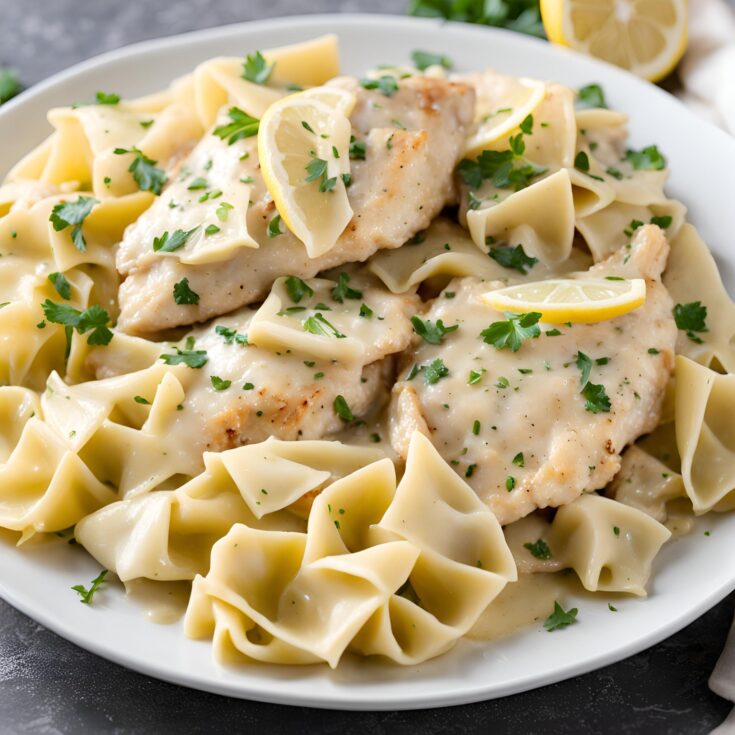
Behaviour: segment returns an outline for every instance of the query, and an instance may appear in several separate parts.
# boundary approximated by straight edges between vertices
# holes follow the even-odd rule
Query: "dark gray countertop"
[[[424,733],[477,732],[494,733],[638,733],[705,734],[722,721],[732,705],[708,690],[706,682],[724,643],[735,605],[734,593],[686,629],[657,646],[597,672],[528,693],[485,703],[447,709],[402,713],[344,713],[280,707],[220,697],[165,684],[117,666],[72,645],[0,601],[0,735],[20,733],[59,734],[247,732],[257,727],[267,733],[389,733],[406,729]],[[403,12],[408,0],[0,0],[1,27],[0,64],[15,66],[25,84],[32,84],[78,61],[139,40],[240,21],[299,13],[336,11]]]

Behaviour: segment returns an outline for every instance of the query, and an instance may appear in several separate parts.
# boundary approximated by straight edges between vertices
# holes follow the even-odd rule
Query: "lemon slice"
[[[476,130],[466,141],[465,156],[473,157],[516,130],[528,115],[532,114],[545,97],[546,91],[545,83],[532,79],[511,77],[491,72],[487,72],[477,75],[472,75],[469,80],[475,88],[477,94],[476,115]]]
[[[553,43],[570,47],[587,54],[605,60],[652,81],[658,81],[671,72],[685,51],[687,43],[687,0],[541,0],[541,10],[544,27],[549,38]]]
[[[318,100],[338,110],[348,117],[352,112],[356,103],[356,96],[352,93],[342,88],[330,86],[320,86],[311,88],[299,93],[303,97]]]
[[[304,243],[309,257],[315,258],[329,251],[353,216],[343,176],[349,173],[349,145],[351,126],[346,114],[337,107],[328,104],[314,94],[300,93],[283,98],[270,106],[260,121],[258,136],[258,154],[264,181],[283,221],[292,233]]]
[[[626,280],[614,278],[556,279],[520,284],[482,294],[483,301],[498,311],[515,313],[540,312],[542,321],[552,323],[576,322],[581,323],[594,323],[613,318],[634,310],[644,303],[646,296],[645,279]]]

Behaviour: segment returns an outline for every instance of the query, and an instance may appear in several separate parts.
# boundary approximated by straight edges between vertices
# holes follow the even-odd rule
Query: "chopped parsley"
[[[514,476],[508,475],[506,478],[505,482],[505,486],[507,491],[510,492],[515,488],[516,484],[516,481]]]
[[[253,390],[255,387],[253,383],[251,382],[247,382],[243,384],[242,389],[246,391]]]
[[[514,352],[518,351],[525,340],[538,337],[540,333],[538,322],[542,315],[536,311],[522,314],[506,314],[508,319],[494,322],[479,334],[485,343],[494,345],[497,350],[508,348]]]
[[[585,400],[585,410],[594,413],[606,413],[611,411],[611,404],[609,398],[606,393],[604,385],[600,384],[587,383],[581,392]]]
[[[590,168],[589,159],[587,153],[583,151],[579,151],[575,157],[574,164],[574,168],[584,173],[588,173]]]
[[[226,327],[222,325],[217,325],[215,328],[215,333],[223,337],[227,344],[231,344],[234,342],[241,345],[248,345],[248,339],[246,334],[238,333],[235,329]]]
[[[299,303],[305,296],[309,298],[314,295],[314,291],[306,282],[299,278],[294,276],[289,276],[285,282],[285,286],[290,299],[295,303]]]
[[[519,452],[513,457],[512,463],[517,466],[523,468],[525,465],[524,455],[523,452]]]
[[[502,266],[509,269],[513,269],[524,275],[538,262],[537,258],[527,255],[524,250],[523,245],[519,244],[515,248],[509,247],[492,247],[488,255]]]
[[[578,351],[575,361],[577,367],[580,371],[580,382],[582,389],[588,384],[592,366],[592,360],[584,353]]]
[[[150,405],[150,401],[144,397],[139,395],[135,395],[133,400],[137,403],[143,405]]]
[[[523,547],[527,549],[534,557],[540,560],[546,560],[550,559],[552,555],[548,544],[543,539],[539,539],[532,543],[524,543]]]
[[[698,301],[685,304],[675,304],[673,312],[677,328],[686,332],[687,337],[693,342],[701,344],[703,341],[696,333],[703,333],[709,331],[706,325],[707,307],[702,305],[701,301]]]
[[[95,101],[97,105],[116,105],[120,102],[121,98],[119,94],[113,93],[108,93],[101,91],[97,91],[95,95]]]
[[[190,230],[186,231],[178,229],[171,233],[167,231],[160,236],[153,239],[153,252],[173,252],[184,246],[188,240],[199,228],[195,227]]]
[[[656,225],[662,229],[667,229],[672,223],[673,217],[669,215],[663,215],[659,216],[652,216],[650,220],[650,224]]]
[[[445,365],[441,358],[437,358],[424,368],[424,378],[426,383],[430,385],[436,384],[440,380],[448,376],[449,374],[449,370]]]
[[[202,350],[194,350],[190,349],[182,350],[178,347],[174,347],[176,354],[163,354],[160,356],[166,365],[174,365],[183,364],[190,368],[197,369],[202,368],[208,361],[208,356],[206,351]]]
[[[452,62],[447,56],[426,51],[418,50],[414,50],[411,54],[411,58],[415,67],[420,71],[424,71],[431,66],[440,66],[446,69],[450,69],[454,66]]]
[[[92,197],[79,196],[75,202],[62,202],[54,206],[51,213],[50,221],[55,231],[59,232],[68,227],[72,227],[71,238],[74,245],[79,252],[85,252],[87,248],[82,229],[83,222],[91,213],[98,200]]]
[[[176,304],[181,305],[198,305],[200,296],[190,288],[188,278],[184,277],[182,280],[173,285],[173,297]]]
[[[371,318],[374,314],[373,310],[365,303],[362,303],[359,312],[359,316],[363,318]]]
[[[314,316],[309,316],[303,323],[303,330],[310,333],[317,335],[338,338],[338,339],[347,337],[330,323],[321,313],[317,312]]]
[[[442,343],[444,337],[448,334],[458,330],[459,325],[445,326],[441,318],[434,324],[429,320],[424,321],[419,316],[415,315],[411,317],[411,322],[415,333],[421,337],[425,341],[431,344],[438,345]]]
[[[82,585],[76,585],[71,587],[71,589],[78,593],[80,597],[80,602],[84,604],[90,604],[95,594],[101,585],[104,583],[106,575],[108,574],[108,570],[104,569],[100,573],[96,578],[91,581],[89,589],[86,588]]]
[[[518,191],[530,185],[531,181],[546,172],[547,168],[534,164],[523,157],[525,146],[522,133],[510,138],[510,149],[502,151],[484,150],[475,160],[463,159],[456,170],[464,182],[474,189],[478,189],[484,180],[490,180],[496,188],[505,189],[511,189]]]
[[[192,191],[207,189],[209,186],[208,182],[205,178],[201,177],[195,177],[192,181],[187,188],[187,190]]]
[[[661,154],[656,145],[649,145],[638,151],[631,149],[626,150],[625,159],[632,165],[635,170],[663,170],[666,166],[666,158]]]
[[[358,140],[353,136],[351,136],[349,146],[349,158],[353,160],[365,160],[366,156],[366,142]]]
[[[482,368],[478,371],[472,370],[470,371],[467,383],[470,385],[474,385],[480,382],[484,373],[486,372],[486,368]]]
[[[221,231],[220,227],[214,224],[209,224],[205,229],[204,231],[206,236],[210,236],[215,234]]]
[[[10,69],[0,69],[0,104],[3,104],[20,93],[23,89],[23,87],[18,79],[16,72]]]
[[[223,379],[213,374],[210,378],[211,384],[215,391],[223,391],[227,389],[232,385],[232,381]]]
[[[129,149],[119,148],[114,148],[114,153],[118,155],[133,154],[134,158],[127,170],[133,175],[134,180],[138,185],[140,190],[145,191],[150,191],[156,195],[160,195],[162,188],[168,180],[166,172],[156,166],[157,161],[149,158],[137,147],[133,147]]]
[[[345,398],[341,395],[337,395],[333,403],[333,407],[336,414],[345,422],[351,422],[355,420],[355,418]]]
[[[58,272],[55,272],[48,275],[48,279],[52,284],[60,297],[66,300],[71,299],[71,284],[64,275]]]
[[[328,164],[326,160],[314,157],[305,167],[308,175],[305,179],[307,183],[319,180],[319,191],[323,193],[333,190],[336,183],[336,177],[328,178]]]
[[[93,346],[104,346],[109,344],[113,337],[113,333],[107,326],[110,320],[108,312],[99,305],[93,305],[82,311],[68,305],[56,303],[48,299],[41,304],[46,321],[64,326],[66,335],[66,357],[70,354],[72,330],[76,330],[80,335],[90,332],[87,343]]]
[[[340,272],[338,276],[337,283],[331,292],[331,295],[334,300],[339,303],[343,303],[345,299],[358,300],[362,298],[362,292],[353,288],[349,287],[350,276],[344,272]]]
[[[269,222],[267,229],[267,234],[269,238],[274,238],[283,234],[280,228],[281,219],[280,214],[276,213]]]
[[[472,429],[472,433],[476,436],[480,435],[481,429],[481,422],[478,420],[474,420]]]
[[[268,81],[274,69],[275,64],[268,64],[266,60],[258,49],[254,54],[248,54],[243,64],[242,78],[250,82],[261,85],[265,85]]]
[[[549,632],[569,626],[576,621],[578,610],[576,607],[566,611],[560,606],[558,602],[554,602],[554,610],[544,622],[544,628]]]
[[[364,79],[360,80],[360,84],[364,89],[380,91],[384,96],[392,96],[398,89],[398,83],[394,76],[388,75],[383,75],[376,79]]]
[[[238,107],[231,107],[227,114],[231,121],[230,123],[214,128],[213,134],[223,140],[227,139],[229,146],[242,139],[257,135],[259,127],[259,120],[249,115]]]
[[[582,87],[578,90],[575,105],[577,109],[607,108],[604,92],[602,88],[599,84],[593,83]]]

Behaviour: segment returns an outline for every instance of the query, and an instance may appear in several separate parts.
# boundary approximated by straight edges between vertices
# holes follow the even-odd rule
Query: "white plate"
[[[464,641],[449,654],[419,667],[401,668],[375,662],[345,660],[336,672],[322,666],[285,668],[257,664],[232,670],[213,663],[210,643],[185,639],[180,624],[160,627],[148,621],[136,605],[125,598],[121,587],[106,585],[91,606],[81,605],[69,586],[92,579],[100,569],[84,552],[61,541],[14,548],[10,535],[0,535],[0,595],[10,603],[64,637],[93,652],[154,677],[216,693],[271,702],[346,709],[407,709],[465,703],[507,695],[547,684],[609,664],[650,646],[685,626],[735,588],[735,557],[732,553],[735,514],[701,519],[690,536],[666,545],[656,562],[649,600],[616,599],[617,614],[607,610],[607,598],[578,600],[579,622],[566,630],[549,634],[539,627],[493,645]],[[464,25],[388,16],[345,15],[301,17],[231,26],[141,44],[101,56],[58,75],[22,95],[0,110],[0,171],[6,170],[49,131],[44,114],[51,107],[89,98],[99,89],[133,96],[155,91],[208,57],[245,52],[307,39],[330,30],[339,34],[345,70],[357,74],[378,63],[406,62],[412,48],[446,52],[461,70],[491,66],[509,73],[555,79],[575,87],[594,81],[604,84],[610,106],[631,113],[632,144],[637,147],[656,142],[669,159],[672,173],[669,192],[689,205],[690,218],[716,253],[731,293],[735,284],[735,254],[732,249],[735,215],[731,175],[735,168],[735,141],[697,118],[665,92],[614,68],[517,34]]]

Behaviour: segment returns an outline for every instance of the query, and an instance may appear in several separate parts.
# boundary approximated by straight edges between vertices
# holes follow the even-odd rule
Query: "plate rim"
[[[654,630],[638,634],[624,645],[580,663],[562,664],[553,672],[512,681],[489,694],[487,682],[469,680],[461,692],[448,691],[440,695],[433,691],[407,699],[405,695],[391,695],[391,688],[384,689],[380,701],[371,698],[371,693],[350,692],[349,698],[323,696],[316,702],[307,692],[280,694],[269,679],[262,680],[270,688],[239,688],[224,679],[208,678],[197,679],[187,672],[174,672],[127,654],[125,650],[84,638],[82,629],[55,619],[51,608],[39,609],[0,578],[0,596],[17,609],[75,645],[122,666],[157,679],[207,692],[263,702],[328,709],[385,711],[398,709],[405,710],[461,705],[510,695],[548,685],[607,666],[656,644],[685,627],[720,601],[735,588],[735,569],[731,576],[702,597],[682,615]],[[502,29],[432,19],[369,13],[323,13],[319,14],[294,15],[222,25],[159,38],[148,39],[107,51],[79,62],[33,85],[0,108],[0,121],[57,85],[105,65],[123,62],[128,58],[154,51],[164,51],[185,45],[189,41],[202,41],[236,37],[243,32],[273,31],[283,26],[292,27],[296,25],[307,34],[325,25],[353,27],[357,24],[393,24],[417,30],[438,25],[458,29],[461,33],[488,38],[494,34],[513,39],[512,43],[549,47],[545,41]],[[735,156],[735,140],[711,123],[698,117],[679,100],[663,90],[605,62],[587,57],[565,48],[555,47],[554,53],[569,55],[580,60],[590,71],[599,68],[618,77],[622,84],[634,85],[670,105],[677,106],[677,116],[686,116],[709,135],[717,136],[719,144]]]

